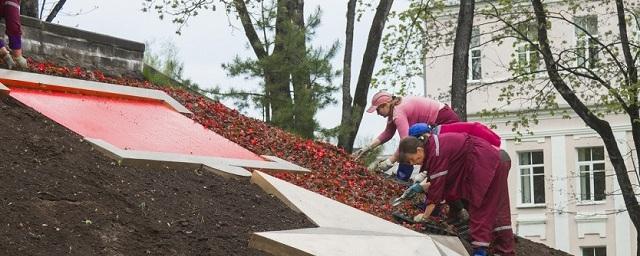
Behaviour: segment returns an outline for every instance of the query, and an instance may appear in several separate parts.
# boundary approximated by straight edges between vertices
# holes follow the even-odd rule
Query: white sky
[[[68,1],[54,22],[64,25],[140,42],[171,40],[179,50],[179,57],[185,64],[185,77],[191,79],[204,88],[219,86],[223,88],[257,88],[257,82],[240,78],[229,78],[221,67],[221,64],[230,62],[235,55],[253,57],[253,52],[247,48],[247,39],[237,21],[232,21],[236,28],[229,27],[229,19],[223,11],[204,12],[190,20],[188,25],[182,31],[182,35],[175,35],[176,26],[167,19],[161,22],[155,13],[143,13],[141,9],[143,0],[84,0],[80,1]],[[316,46],[328,47],[336,40],[340,40],[343,47],[346,17],[346,0],[306,0],[305,5],[305,12],[311,12],[321,3],[323,15],[312,44]],[[352,94],[354,90],[371,20],[373,15],[369,14],[356,24],[355,29],[352,71]],[[365,113],[355,146],[365,143],[364,138],[373,138],[384,129],[385,120],[377,115]],[[323,127],[328,128],[334,127],[340,123],[341,105],[341,91],[335,93],[338,104],[326,108],[317,114],[316,118]],[[343,58],[343,49],[342,47],[333,62],[334,66],[341,69]],[[395,1],[394,9],[407,5],[405,1]],[[250,116],[260,118],[261,114],[257,111],[246,113]],[[78,16],[68,15],[80,11],[87,13]],[[338,76],[334,81],[338,86],[341,82],[342,78]],[[378,90],[370,90],[370,97]],[[409,94],[421,94],[421,91]],[[385,148],[390,151],[391,145]]]

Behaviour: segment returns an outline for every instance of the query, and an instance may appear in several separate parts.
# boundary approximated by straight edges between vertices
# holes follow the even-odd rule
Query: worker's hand
[[[5,64],[8,69],[14,69],[16,65],[15,61],[13,59],[10,54],[7,54],[2,57],[2,58]]]
[[[362,148],[353,153],[352,156],[357,160],[363,156],[369,151],[372,149],[368,146],[366,146]]]
[[[458,214],[458,218],[463,221],[468,221],[470,217],[468,211],[466,209],[462,208],[462,210],[461,208]]]
[[[426,180],[427,176],[427,172],[425,171],[421,172],[420,172],[413,177],[410,179],[412,179],[414,183],[419,183],[423,181],[424,180]]]
[[[393,161],[392,163],[390,159],[386,159],[376,162],[375,164],[372,169],[374,170],[372,171],[383,173],[381,172],[385,172],[388,170],[392,167],[393,167]]]
[[[424,213],[421,213],[413,217],[414,222],[426,222],[428,220],[428,216],[426,216],[426,218]]]

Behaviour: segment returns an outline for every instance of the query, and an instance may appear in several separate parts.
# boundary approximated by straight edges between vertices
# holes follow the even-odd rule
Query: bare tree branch
[[[61,9],[62,9],[66,2],[66,0],[59,0],[55,5],[49,14],[46,19],[46,22],[52,22],[55,18]]]

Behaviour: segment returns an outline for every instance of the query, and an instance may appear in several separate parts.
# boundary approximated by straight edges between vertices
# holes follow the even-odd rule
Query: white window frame
[[[605,256],[607,250],[606,246],[584,246],[586,247],[581,247],[581,249],[580,251],[582,256],[585,256],[585,250],[592,250],[594,256],[598,256],[600,255],[596,255],[595,250],[599,248],[604,248],[605,252]]]
[[[606,152],[602,146],[594,146],[592,147],[580,147],[575,150],[576,154],[577,190],[577,202],[579,205],[592,204],[601,204],[606,203],[607,196],[606,195],[606,175],[605,171],[606,167]],[[594,174],[595,172],[593,166],[596,164],[603,164],[604,167],[603,170],[599,170],[596,172],[602,172],[605,176],[605,182],[604,189],[603,193],[605,194],[604,199],[600,200],[595,200],[595,181]],[[580,166],[589,166],[589,173],[590,199],[582,199],[582,190],[581,173]],[[587,161],[579,161],[579,149],[591,149],[591,160]],[[593,148],[603,148],[603,152],[604,160],[593,160]]]
[[[516,59],[518,66],[526,67],[526,73],[532,73],[540,70],[541,64],[541,60],[540,56],[536,50],[535,51],[535,46],[537,46],[537,23],[524,23],[519,25],[520,32],[525,34],[527,38],[533,42],[533,43],[523,40],[518,40],[515,46],[516,55]],[[536,68],[535,70],[531,70],[532,56],[536,55],[537,59]],[[524,54],[524,63],[522,62],[520,56]]]
[[[575,26],[574,28],[575,32],[576,48],[576,66],[583,67],[594,68],[595,64],[599,59],[597,50],[598,46],[595,40],[599,39],[598,32],[598,15],[586,15],[584,16],[577,16],[574,20],[577,24],[579,19],[583,19],[596,18],[596,32],[587,34],[588,33]],[[591,50],[595,51],[592,58]],[[585,46],[580,48],[579,47],[581,43]],[[582,27],[586,30],[590,29],[587,27]]]
[[[544,202],[540,203],[535,203],[534,178],[536,176],[543,176],[543,183],[545,182],[545,175],[544,168],[545,170],[544,161],[544,154],[542,150],[533,150],[531,151],[524,151],[518,152],[518,207],[542,207],[546,206],[546,190],[545,193],[545,197]],[[530,197],[532,202],[528,203],[523,202],[523,195],[524,191],[522,189],[522,178],[524,175],[521,170],[526,168],[529,169],[529,174],[526,176],[529,176],[529,186],[531,194]],[[532,154],[537,152],[543,153],[543,162],[540,164],[530,164],[520,165],[520,160],[521,154],[526,153],[530,154],[529,159],[533,160]],[[533,169],[536,167],[543,167],[543,174],[534,174]],[[545,183],[542,188],[546,188]]]
[[[519,66],[523,66],[527,68],[526,69],[527,73],[532,73],[537,71],[540,70],[541,65],[539,56],[538,52],[534,49],[533,45],[527,42],[522,42],[516,45],[516,52],[517,62]],[[531,67],[532,55],[536,55],[538,63],[537,62],[536,69],[531,71]],[[524,63],[522,62],[520,56],[524,54]]]
[[[477,47],[469,50],[469,72],[468,81],[473,82],[477,82],[482,80],[482,53],[481,48]],[[473,61],[476,60],[479,62],[478,68],[480,69],[478,73],[480,77],[475,79],[474,78],[473,76],[475,72],[474,73],[474,68]],[[474,53],[477,53],[478,56],[474,57]]]
[[[482,80],[482,52],[479,45],[480,43],[480,32],[479,27],[475,26],[472,29],[472,35],[469,52],[468,53],[468,79],[467,77],[468,82],[478,82]],[[480,72],[478,72],[479,76],[478,78],[474,79],[473,74],[474,76],[474,67],[473,63],[476,59],[479,63],[478,67]],[[474,37],[478,37],[476,45],[474,45]],[[474,53],[477,53],[477,56],[474,57]]]

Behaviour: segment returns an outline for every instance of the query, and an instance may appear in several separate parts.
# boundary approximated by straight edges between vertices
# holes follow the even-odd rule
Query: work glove
[[[463,208],[459,211],[458,216],[458,218],[463,221],[468,221],[470,217],[470,216],[467,210]]]
[[[381,160],[375,163],[372,169],[374,170],[372,171],[383,173],[390,169],[392,166],[393,168],[393,164],[390,159],[386,158],[388,159]]]
[[[423,172],[425,171],[421,172],[420,172],[413,177],[412,178],[414,183],[419,183],[426,179],[428,175],[427,176],[427,172]]]
[[[366,146],[354,152],[352,155],[355,159],[356,160],[357,160],[361,157],[365,155],[367,152],[371,150],[372,149],[368,146]]]
[[[425,222],[429,220],[429,219],[430,218],[423,213],[419,213],[421,214],[418,214],[413,218],[414,222]]]
[[[415,183],[405,190],[402,196],[404,198],[408,198],[406,199],[413,198],[416,194],[423,193],[424,191],[424,190],[420,183]]]
[[[21,69],[26,69],[28,68],[28,64],[26,59],[22,56],[18,56],[14,58],[16,66]]]
[[[13,68],[17,65],[10,54],[7,54],[3,57],[2,58],[8,69],[15,69]]]

